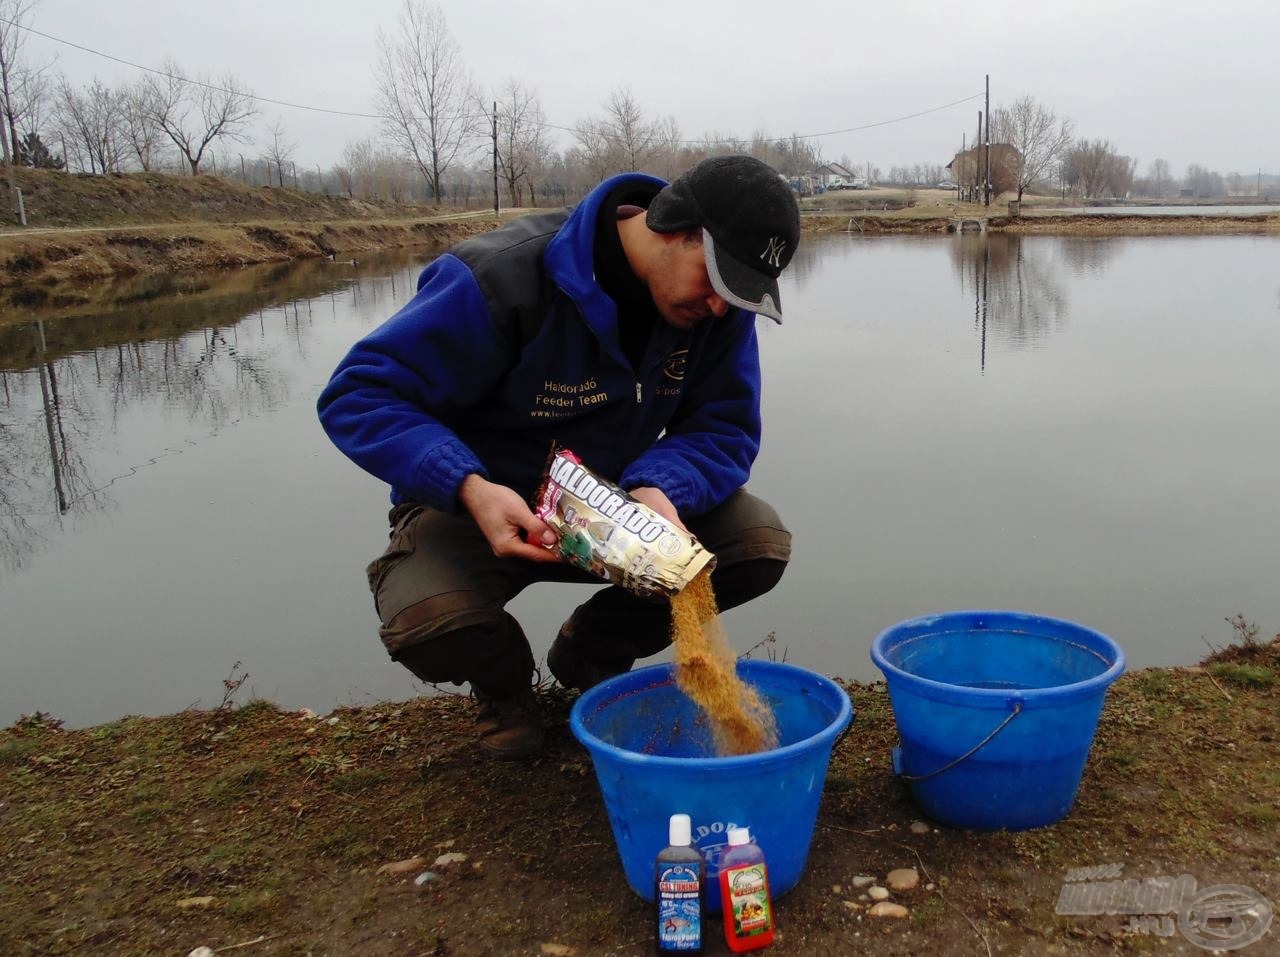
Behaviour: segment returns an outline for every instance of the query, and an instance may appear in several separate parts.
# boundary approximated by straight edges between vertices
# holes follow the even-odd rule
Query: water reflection
[[[1065,289],[1057,277],[1056,264],[1051,261],[1052,246],[1025,244],[1022,236],[1005,234],[964,234],[952,237],[949,249],[953,270],[959,281],[962,293],[972,299],[974,327],[979,337],[979,368],[985,373],[989,337],[1012,349],[1037,348],[1065,324],[1069,311]]]
[[[866,642],[902,617],[956,607],[1018,607],[1082,621],[1120,639],[1135,666],[1193,662],[1236,610],[1274,629],[1280,509],[1269,479],[1280,467],[1274,435],[1280,337],[1273,266],[1279,237],[1109,237],[995,236],[822,237],[803,244],[783,280],[786,324],[759,323],[765,372],[765,442],[752,477],[753,490],[779,505],[799,544],[790,572],[767,600],[726,613],[726,632],[743,648],[775,631],[791,660],[830,674],[871,679]],[[314,398],[349,345],[402,306],[428,253],[421,250],[353,266],[315,263],[132,283],[31,297],[0,296],[0,725],[38,707],[77,725],[219,701],[230,665],[243,660],[251,692],[293,708],[407,697],[422,689],[380,651],[363,567],[385,544],[386,487],[338,455],[315,421]],[[541,659],[570,605],[585,598],[551,586],[526,590],[513,608]]]
[[[290,401],[298,361],[307,359],[309,327],[318,309],[340,293],[350,293],[357,311],[379,313],[408,292],[400,263],[425,256],[419,251],[385,256],[357,271],[348,263],[279,264],[211,274],[154,277],[56,291],[8,291],[0,331],[0,568],[10,573],[22,568],[32,553],[64,520],[111,508],[113,484],[242,419],[271,412]],[[153,418],[158,410],[176,423],[169,442],[156,446],[140,435],[122,434],[126,419]],[[371,273],[382,275],[377,281],[360,281]]]

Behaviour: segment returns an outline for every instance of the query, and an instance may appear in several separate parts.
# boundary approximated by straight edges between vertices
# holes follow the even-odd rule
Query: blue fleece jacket
[[[431,263],[420,275],[416,296],[389,320],[355,345],[339,366],[318,400],[320,420],[334,444],[358,465],[391,485],[393,502],[414,501],[456,512],[458,487],[471,472],[513,488],[528,501],[535,495],[553,441],[574,450],[589,468],[629,489],[647,485],[662,489],[682,515],[698,515],[717,505],[745,483],[760,443],[760,372],[753,314],[735,309],[682,331],[658,321],[639,368],[633,368],[620,347],[616,305],[593,278],[594,227],[604,196],[626,180],[662,186],[662,181],[630,173],[602,183],[572,210],[530,216],[461,244]]]

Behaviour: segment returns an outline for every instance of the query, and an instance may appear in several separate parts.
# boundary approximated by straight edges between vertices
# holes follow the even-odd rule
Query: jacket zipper
[[[635,386],[636,400],[637,404],[642,404],[642,387],[641,383],[638,379]]]

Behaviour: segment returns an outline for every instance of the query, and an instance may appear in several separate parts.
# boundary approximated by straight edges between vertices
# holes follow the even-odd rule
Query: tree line
[[[562,128],[549,124],[534,86],[512,75],[487,88],[474,80],[440,7],[425,0],[403,0],[393,31],[379,30],[372,70],[379,134],[346,143],[339,161],[324,172],[316,165],[299,172],[296,147],[280,117],[252,136],[263,107],[250,88],[234,75],[192,75],[171,57],[161,69],[115,85],[96,79],[79,88],[46,64],[33,64],[24,54],[25,29],[39,0],[0,0],[0,139],[6,164],[103,174],[137,171],[213,172],[254,183],[332,191],[355,198],[462,205],[485,202],[492,196],[494,169],[506,204],[515,206],[559,204],[576,199],[611,173],[641,170],[672,178],[706,156],[732,152],[752,154],[798,182],[826,162],[815,139],[794,135],[779,138],[759,130],[746,137],[717,130],[686,139],[673,116],[649,116],[626,86],[608,92],[600,112]],[[1193,164],[1179,181],[1162,158],[1152,162],[1145,177],[1136,176],[1137,160],[1123,155],[1109,140],[1077,138],[1073,123],[1029,96],[992,111],[989,128],[993,143],[1008,144],[992,177],[1003,190],[1055,192],[1083,198],[1174,195],[1219,196],[1245,182],[1237,173],[1226,177]],[[909,186],[978,182],[982,171],[968,154],[957,154],[949,169],[937,161],[881,168],[842,157],[840,163],[872,183]],[[241,144],[258,152],[246,160]]]

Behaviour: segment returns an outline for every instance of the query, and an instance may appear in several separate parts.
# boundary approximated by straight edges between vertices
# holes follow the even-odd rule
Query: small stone
[[[910,826],[911,832],[919,835],[928,834],[932,828],[926,823],[918,820],[912,822]]]
[[[203,945],[193,949],[189,952],[188,957],[215,957],[215,951],[211,948]]]
[[[571,946],[555,943],[540,943],[540,952],[547,957],[574,957],[576,950]]]
[[[872,906],[868,912],[869,916],[900,919],[906,918],[910,915],[908,909],[902,905],[886,901],[882,901]]]
[[[871,876],[861,875],[852,878],[851,883],[856,888],[863,888],[871,885],[875,883],[875,878]]]
[[[890,890],[896,893],[904,893],[915,889],[919,883],[919,875],[915,868],[901,868],[890,871],[886,878],[886,882]]]
[[[836,895],[840,895],[842,891],[842,886],[837,884],[832,886],[832,893]]]
[[[377,874],[385,874],[393,876],[399,876],[422,869],[426,864],[426,859],[417,855],[408,859],[384,864],[377,869]]]
[[[890,897],[890,891],[883,887],[878,885],[873,885],[868,889],[868,894],[873,901],[884,901]]]
[[[846,900],[842,902],[846,909],[858,911],[862,909],[862,905],[856,901]]]
[[[419,874],[414,881],[415,885],[420,887],[425,885],[431,881],[437,878],[438,875],[435,872],[427,870]]]
[[[931,882],[925,885],[925,891],[931,891],[935,890],[935,884]]]
[[[437,857],[432,866],[439,868],[447,867],[455,863],[464,862],[467,858],[465,854],[456,852],[449,852],[441,855]]]
[[[181,909],[202,908],[207,907],[212,904],[214,900],[214,896],[198,896],[181,899],[176,902],[176,906]]]

